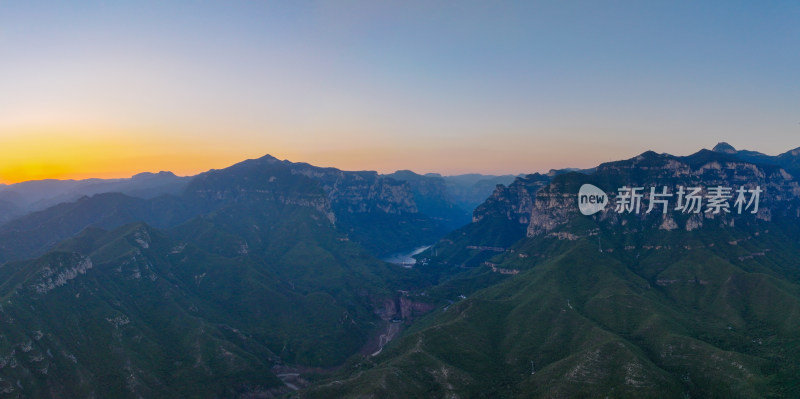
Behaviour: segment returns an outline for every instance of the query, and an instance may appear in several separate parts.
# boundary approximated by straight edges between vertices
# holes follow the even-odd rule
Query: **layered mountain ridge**
[[[90,228],[34,260],[7,263],[0,268],[0,324],[3,332],[0,341],[0,390],[10,397],[231,397],[245,394],[270,397],[290,390],[279,378],[281,370],[299,367],[333,367],[364,347],[383,328],[384,318],[410,318],[411,314],[382,314],[386,302],[398,300],[397,288],[407,288],[416,278],[413,273],[377,260],[339,231],[312,199],[325,197],[314,185],[307,191],[284,190],[280,200],[264,200],[275,193],[232,191],[240,194],[235,200],[168,230],[156,229],[139,222],[109,231]]]
[[[148,199],[132,197],[119,193],[106,193],[83,197],[74,202],[64,203],[14,219],[0,226],[0,261],[16,260],[41,255],[60,241],[76,234],[87,227],[114,228],[123,224],[141,221],[159,227],[173,227],[194,217],[241,201],[258,199],[314,208],[327,218],[352,234],[355,239],[377,254],[382,254],[424,244],[434,240],[446,229],[426,215],[420,214],[408,183],[388,178],[382,178],[375,172],[346,172],[331,168],[319,168],[306,164],[296,164],[266,156],[260,159],[245,161],[229,168],[202,173],[181,186],[183,190],[178,194],[167,194]],[[375,228],[375,221],[401,226],[393,230]]]
[[[299,372],[335,367],[356,352],[377,352],[408,323],[432,307],[424,299],[402,293],[431,284],[429,275],[380,262],[374,255],[435,241],[446,226],[419,211],[416,201],[423,193],[413,191],[409,183],[367,171],[351,172],[283,161],[267,156],[193,176],[177,193],[142,199],[119,193],[100,193],[28,214],[0,226],[0,300],[0,397],[275,397],[309,383]]]
[[[628,160],[599,165],[595,173],[586,177],[576,174],[566,174],[556,177],[550,185],[538,192],[527,230],[528,237],[549,232],[568,221],[577,214],[576,197],[580,185],[588,183],[604,189],[612,200],[620,195],[617,190],[623,187],[643,187],[641,203],[645,205],[637,215],[641,219],[655,220],[662,229],[682,228],[689,230],[701,227],[705,221],[719,220],[723,223],[733,223],[732,217],[736,216],[736,221],[747,223],[754,219],[767,221],[782,217],[800,217],[800,185],[797,179],[782,168],[770,164],[762,165],[718,155],[727,154],[704,150],[686,158],[648,152]],[[697,212],[675,212],[678,188],[700,187],[703,200],[707,199],[709,187],[729,187],[728,212],[708,212],[708,208],[704,206]],[[759,207],[756,214],[748,218],[747,213],[740,215],[729,212],[736,199],[736,188],[760,189]],[[646,213],[647,204],[652,200],[650,189],[657,188],[656,194],[663,193],[663,187],[667,187],[668,198],[673,200],[665,213],[660,203],[655,213]],[[598,215],[599,219],[618,224],[622,223],[623,213],[613,211],[613,203]]]
[[[4,222],[31,212],[42,210],[60,203],[71,202],[83,197],[112,192],[122,193],[130,196],[147,199],[166,194],[179,194],[191,178],[177,176],[170,172],[162,171],[157,173],[143,172],[126,179],[53,180],[53,179],[23,182],[9,185],[0,186],[0,223]]]
[[[449,234],[423,255],[431,268],[459,267],[472,283],[460,282],[463,295],[430,314],[376,357],[361,359],[353,372],[342,372],[300,393],[300,397],[595,397],[717,397],[721,398],[794,397],[800,390],[796,361],[800,356],[800,272],[798,179],[772,157],[763,162],[754,161],[752,154],[718,146],[716,151],[704,150],[686,157],[648,152],[628,160],[603,164],[588,173],[568,172],[555,175],[547,184],[533,184],[527,179],[517,179],[510,187],[499,187],[490,199],[475,210],[475,222]],[[728,198],[733,213],[707,211],[709,188],[719,186],[763,190],[757,213],[733,211],[735,198]],[[583,183],[597,186],[610,198],[606,209],[588,217],[579,213],[578,192]],[[620,187],[644,187],[640,212],[616,212]],[[702,187],[702,207],[698,213],[676,209],[678,187]],[[665,214],[660,205],[648,214],[650,186],[674,194]],[[487,282],[484,272],[502,279]]]
[[[792,168],[800,154],[797,149],[774,157],[721,145],[683,157],[652,152],[585,170],[563,170],[520,176],[501,186],[473,211],[471,223],[448,233],[448,220],[459,219],[447,178],[401,171],[392,175],[343,171],[264,157],[197,175],[180,192],[146,199],[108,192],[55,206],[0,225],[0,256],[14,260],[0,265],[0,397],[310,397],[404,398],[409,397],[793,397],[800,389],[797,361],[800,356],[800,185]],[[435,243],[412,269],[389,264],[374,257],[389,250]],[[607,206],[589,217],[579,212],[578,191],[588,183],[609,197]],[[679,188],[701,187],[699,212],[679,208]],[[709,207],[714,187],[731,187],[727,210],[716,213]],[[641,187],[641,208],[615,209],[630,187]],[[737,189],[760,190],[758,205],[743,203],[744,213],[736,212]],[[646,212],[654,199],[666,199],[668,204]]]

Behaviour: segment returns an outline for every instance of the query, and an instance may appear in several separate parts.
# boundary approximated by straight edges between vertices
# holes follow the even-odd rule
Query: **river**
[[[408,250],[395,253],[387,256],[381,259],[389,263],[401,265],[405,267],[411,267],[416,264],[416,259],[413,258],[413,256],[417,255],[431,247],[430,245],[415,248],[412,250]]]

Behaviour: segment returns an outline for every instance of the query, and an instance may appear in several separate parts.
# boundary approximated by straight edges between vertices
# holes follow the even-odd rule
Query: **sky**
[[[647,150],[686,155],[724,140],[736,147],[774,155],[800,146],[800,3],[793,1],[754,2],[716,1],[260,1],[36,1],[0,2],[0,183],[47,178],[127,177],[140,172],[169,170],[183,176],[266,155],[348,170],[413,170],[419,173],[527,173],[567,167],[591,167],[606,161],[629,158]]]

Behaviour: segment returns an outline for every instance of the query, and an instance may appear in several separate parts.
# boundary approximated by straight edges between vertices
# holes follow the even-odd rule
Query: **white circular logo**
[[[578,194],[578,206],[581,213],[588,216],[594,214],[603,210],[608,203],[608,198],[605,192],[596,186],[589,184],[583,184],[580,188]]]

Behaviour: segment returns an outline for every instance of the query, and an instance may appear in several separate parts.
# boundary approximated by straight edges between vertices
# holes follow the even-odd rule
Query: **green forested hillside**
[[[797,179],[773,163],[757,164],[743,161],[735,154],[704,150],[685,158],[647,152],[633,158],[601,165],[590,173],[563,173],[542,187],[520,177],[509,188],[502,187],[474,212],[474,223],[449,234],[423,255],[430,269],[454,270],[457,275],[426,291],[429,295],[453,301],[421,320],[376,357],[352,359],[353,366],[298,394],[308,398],[343,397],[461,397],[632,398],[715,397],[719,398],[796,397],[800,394],[797,361],[800,357],[800,232]],[[682,212],[674,209],[676,198],[665,212],[646,213],[650,193],[644,194],[642,212],[617,212],[612,205],[591,217],[579,214],[576,192],[586,182],[603,188],[614,201],[617,187],[666,187],[673,192],[679,186],[759,186],[763,191],[759,209],[742,213]],[[462,300],[453,300],[460,290]]]
[[[427,317],[375,359],[362,359],[354,368],[300,395],[304,397],[505,397],[794,397],[800,390],[796,360],[800,355],[800,255],[797,245],[798,225],[764,224],[755,229],[725,228],[657,235],[638,233],[619,235],[610,230],[572,240],[541,236],[516,243],[514,251],[493,259],[501,267],[522,271],[518,274]],[[598,226],[568,226],[576,233],[597,231]]]
[[[158,230],[140,222],[109,231],[91,228],[35,260],[15,262],[0,267],[0,390],[10,397],[231,397],[240,394],[277,394],[290,390],[276,376],[283,367],[334,367],[359,350],[383,328],[381,308],[397,299],[397,289],[414,282],[414,272],[379,261],[337,229],[324,211],[301,204],[257,198],[242,198],[169,230]],[[299,188],[282,192],[306,196]]]

